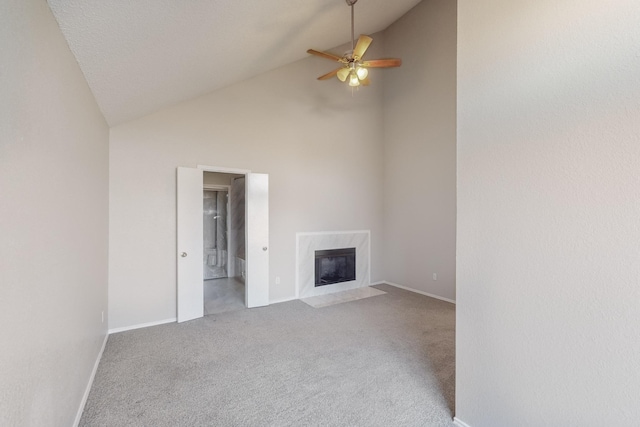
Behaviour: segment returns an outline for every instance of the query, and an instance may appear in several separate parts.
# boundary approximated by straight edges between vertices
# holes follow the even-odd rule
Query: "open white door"
[[[203,317],[204,296],[203,291],[203,270],[202,266],[203,254],[203,171],[199,169],[179,167],[177,171],[177,321],[182,322]]]
[[[246,261],[246,281],[245,304],[249,308],[269,305],[269,217],[268,194],[268,174],[247,173],[246,178]]]

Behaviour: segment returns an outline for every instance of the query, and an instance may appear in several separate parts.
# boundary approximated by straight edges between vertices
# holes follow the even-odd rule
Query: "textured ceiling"
[[[343,0],[65,0],[47,0],[85,76],[108,123],[113,125],[142,116],[159,109],[209,92],[306,57],[307,48],[326,50],[350,41],[350,9]],[[384,29],[417,4],[421,0],[360,0],[355,6],[356,38],[359,33],[370,34]]]

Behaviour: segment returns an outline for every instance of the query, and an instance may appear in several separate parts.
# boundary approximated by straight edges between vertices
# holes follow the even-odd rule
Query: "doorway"
[[[240,310],[246,308],[245,295],[246,256],[245,251],[245,179],[244,175],[205,171],[203,175],[203,308],[204,316],[226,312]]]
[[[269,257],[268,253],[269,233],[268,194],[268,175],[242,170],[201,166],[197,168],[177,167],[177,321],[181,322],[202,317],[204,313],[204,295],[205,271],[209,266],[210,274],[220,276],[226,272],[227,277],[211,278],[217,280],[233,278],[244,279],[244,307],[250,308],[269,305]],[[238,230],[238,235],[234,240],[234,229],[230,226],[227,231],[226,265],[222,268],[225,261],[225,251],[222,245],[210,245],[206,258],[204,240],[205,236],[203,219],[205,199],[204,190],[216,191],[221,194],[210,194],[209,198],[215,197],[216,211],[219,211],[218,197],[222,198],[223,189],[214,187],[229,187],[227,191],[227,224],[233,224],[234,198],[234,182],[244,182],[243,186],[235,200],[244,199],[244,214],[237,216],[242,225]],[[205,175],[209,172],[215,172],[218,177],[224,177],[227,182],[205,182]],[[218,216],[218,212],[212,212],[212,216]],[[206,184],[215,188],[205,188]],[[213,199],[207,203],[214,205]],[[244,253],[238,255],[240,248]],[[216,241],[218,229],[216,224]]]

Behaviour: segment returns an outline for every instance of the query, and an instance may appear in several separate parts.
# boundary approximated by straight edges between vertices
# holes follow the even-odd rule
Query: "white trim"
[[[369,230],[364,230],[368,235],[367,240],[368,238],[368,244],[369,248],[368,253],[368,279],[369,283],[364,285],[366,286],[370,286],[371,282],[371,267],[372,263],[371,258],[372,246],[371,231]]]
[[[175,318],[171,318],[158,321],[150,322],[134,325],[117,328],[109,329],[108,333],[111,334],[132,330],[143,328],[160,325],[170,323],[176,322],[177,318],[173,317]]]
[[[208,172],[230,173],[231,174],[241,174],[245,175],[252,172],[251,170],[245,169],[233,168],[213,166],[201,165],[197,165],[197,169],[201,169]]]
[[[299,273],[298,268],[299,258],[298,253],[299,255],[299,233],[296,233],[295,262],[295,299],[299,299],[300,298],[299,293]]]
[[[269,300],[269,304],[276,304],[291,301],[298,299],[300,299],[296,296],[292,297],[287,297],[279,299],[271,299]]]
[[[453,423],[458,426],[461,427],[472,427],[466,423],[458,418],[456,417],[453,418]]]
[[[378,282],[375,284],[386,284],[402,289],[423,295],[440,300],[454,304],[456,304],[456,301],[433,294],[418,290],[401,285],[392,282],[386,281],[381,281],[383,282]]]
[[[91,373],[89,380],[81,401],[76,417],[73,424],[74,427],[78,426],[82,416],[90,391],[92,387],[95,376],[104,350],[105,349],[108,337],[106,333],[100,350]]]

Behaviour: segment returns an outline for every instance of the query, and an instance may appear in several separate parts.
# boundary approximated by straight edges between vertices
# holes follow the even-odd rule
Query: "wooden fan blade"
[[[362,66],[372,68],[378,68],[397,67],[401,66],[401,59],[392,58],[390,59],[381,59],[365,61],[361,63]]]
[[[370,85],[371,82],[370,81],[369,77],[364,78],[366,79],[361,80],[361,84],[364,86],[366,86]]]
[[[313,49],[309,49],[308,48],[307,53],[321,57],[335,61],[341,62],[342,58],[336,55],[324,52],[318,51]]]
[[[337,74],[342,68],[343,67],[340,67],[328,73],[317,78],[317,80],[326,80],[331,78]]]
[[[357,42],[353,52],[353,57],[357,60],[361,59],[366,51],[373,40],[371,37],[364,35],[360,35]]]

